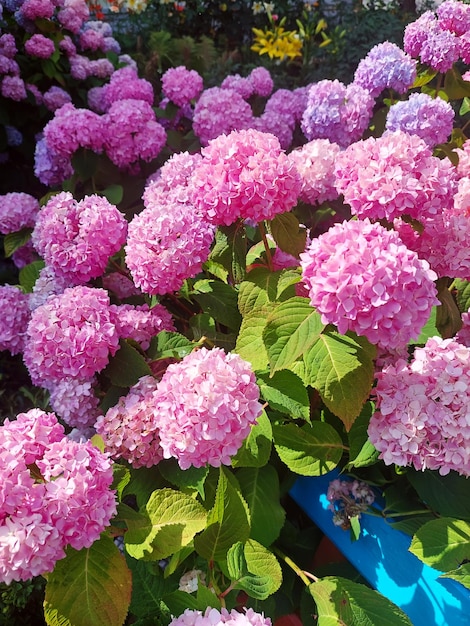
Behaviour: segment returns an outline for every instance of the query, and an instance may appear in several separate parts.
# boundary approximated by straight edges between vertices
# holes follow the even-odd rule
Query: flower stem
[[[265,227],[263,222],[259,222],[258,225],[263,242],[266,253],[266,257],[267,261],[268,269],[272,272],[274,268],[273,267],[271,251],[269,245],[267,238],[266,233]]]
[[[293,570],[299,577],[306,586],[310,585],[312,579],[314,582],[318,582],[318,578],[309,572],[303,570],[289,557],[282,552],[273,546],[272,550]]]

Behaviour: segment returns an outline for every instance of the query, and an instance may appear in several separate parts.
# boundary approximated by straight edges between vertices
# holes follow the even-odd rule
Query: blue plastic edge
[[[332,515],[326,495],[329,482],[338,476],[338,472],[331,472],[321,477],[299,477],[289,493],[296,502],[353,565],[370,584],[374,588],[398,606],[408,615],[414,626],[470,626],[470,591],[454,580],[439,578],[440,572],[426,565],[408,551],[411,541],[411,537],[392,527],[383,519],[364,514],[361,518],[361,535],[357,541],[351,541],[350,533],[333,524]]]

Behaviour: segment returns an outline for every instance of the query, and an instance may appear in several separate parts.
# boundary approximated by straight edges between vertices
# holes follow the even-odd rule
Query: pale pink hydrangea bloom
[[[253,94],[263,97],[267,97],[271,94],[273,89],[274,83],[269,70],[261,66],[253,69],[248,76],[248,80],[249,80],[252,86],[252,90]]]
[[[147,350],[153,337],[163,330],[170,331],[176,331],[170,312],[162,304],[156,304],[151,308],[146,304],[135,306],[128,304],[123,304],[119,305],[111,305],[110,309],[118,334],[120,338],[131,339],[139,343],[143,350]]]
[[[264,614],[255,612],[252,608],[246,609],[242,613],[233,608],[230,612],[224,608],[219,610],[209,607],[203,612],[198,610],[186,609],[183,614],[178,617],[173,618],[169,626],[219,626],[223,625],[234,626],[272,626],[270,618],[264,616]]]
[[[470,349],[470,311],[462,313],[462,328],[458,332],[455,337],[455,341],[464,345]]]
[[[256,222],[273,219],[276,214],[289,211],[297,202],[301,184],[300,177],[294,165],[282,150],[278,139],[273,135],[252,129],[232,132],[228,135],[223,135],[211,141],[207,147],[202,149],[203,161],[196,167],[191,180],[194,205],[215,225],[230,225],[239,218],[252,220]]]
[[[432,11],[426,11],[416,20],[405,27],[403,45],[406,52],[412,57],[419,58],[421,62],[429,66],[436,71],[444,73],[450,69],[455,62],[460,58],[459,37],[449,30],[444,30],[435,15]]]
[[[32,56],[37,57],[43,59],[47,59],[53,54],[55,50],[55,46],[53,41],[49,38],[41,34],[37,33],[32,35],[25,43],[25,49],[26,53]]]
[[[413,359],[409,365],[404,359],[384,369],[378,376],[377,386],[375,390],[377,411],[371,419],[368,430],[370,440],[379,451],[382,459],[386,465],[412,466],[418,470],[438,470],[442,476],[453,470],[464,476],[470,475],[470,427],[468,418],[470,411],[469,397],[470,381],[470,349],[454,340],[431,337],[422,348],[416,348]]]
[[[154,102],[154,91],[151,83],[145,79],[139,78],[136,68],[131,66],[127,66],[114,71],[108,84],[102,86],[102,101],[104,110],[107,111],[114,102],[121,100],[141,100],[152,106]]]
[[[134,468],[145,467],[150,467],[159,463],[163,458],[163,452],[161,448],[157,423],[157,380],[152,376],[144,376],[131,388],[126,396],[122,396],[116,405],[108,409],[105,415],[99,416],[95,424],[96,431],[103,438],[107,452],[115,459],[121,458],[127,460]]]
[[[49,298],[46,303],[34,310],[28,325],[27,342],[24,353],[24,361],[35,384],[42,384],[50,382],[58,382],[65,378],[88,379],[108,365],[109,357],[114,355],[119,347],[119,339],[116,328],[111,318],[109,295],[103,290],[84,286],[71,287],[67,288],[63,293]]]
[[[23,352],[26,341],[26,331],[30,317],[29,302],[29,295],[24,293],[20,288],[12,285],[2,285],[0,288],[0,309],[2,313],[0,320],[0,350],[7,350],[13,355]]]
[[[396,349],[417,338],[428,319],[433,306],[439,304],[434,281],[437,277],[428,264],[405,246],[396,232],[387,230],[378,223],[372,224],[367,218],[362,221],[348,221],[335,225],[310,243],[305,252],[300,255],[303,282],[307,285],[311,304],[321,315],[323,324],[335,324],[341,334],[352,331],[384,349]]]
[[[253,85],[248,77],[243,77],[239,74],[233,74],[225,77],[220,86],[223,89],[229,89],[239,94],[243,99],[247,100],[253,93]]]
[[[80,429],[82,431],[94,425],[98,417],[102,413],[99,407],[99,398],[95,395],[94,390],[96,383],[96,376],[88,380],[78,380],[74,378],[66,378],[56,383],[50,385],[49,393],[50,391],[49,403],[52,409],[65,423],[71,427]]]
[[[167,69],[162,76],[162,92],[169,100],[178,106],[182,107],[188,104],[199,96],[203,90],[203,79],[197,71],[193,70],[188,70],[184,65]]]
[[[431,150],[420,137],[400,131],[394,131],[377,138],[372,137],[355,143],[338,155],[335,162],[336,189],[344,195],[344,199],[351,207],[352,213],[362,219],[366,217],[375,220],[384,218],[390,221],[405,214],[417,220],[434,215],[452,205],[456,184],[455,168],[449,160],[434,157]]]
[[[103,150],[104,134],[104,126],[102,118],[95,113],[87,109],[77,109],[71,102],[63,105],[60,109],[56,110],[53,119],[48,122],[44,128],[44,139],[49,150],[64,158],[69,158],[81,147],[87,148],[95,152],[99,153]]]
[[[29,305],[31,312],[46,302],[50,296],[57,295],[63,292],[66,288],[73,286],[67,278],[57,276],[51,267],[47,266],[41,269],[39,276],[34,284],[32,293],[30,294]]]
[[[1,87],[0,91],[2,96],[6,98],[11,99],[15,101],[20,101],[26,99],[27,95],[26,91],[26,87],[23,79],[18,76],[5,76],[1,82]]]
[[[222,464],[230,465],[232,457],[238,450],[263,410],[259,400],[259,389],[250,365],[235,353],[226,354],[220,347],[209,350],[202,348],[185,357],[182,361],[169,365],[158,385],[157,392],[157,421],[164,458],[176,458],[182,470],[192,466],[201,467],[207,464],[217,467]]]
[[[197,165],[201,162],[202,156],[199,152],[192,154],[186,151],[174,154],[153,174],[149,178],[145,187],[143,197],[144,204],[147,208],[156,201],[154,197],[156,193],[166,193],[178,186],[188,186],[189,181],[192,174]]]
[[[317,139],[307,143],[298,149],[294,150],[289,154],[289,158],[294,164],[301,177],[302,185],[299,195],[299,199],[305,202],[313,205],[320,204],[325,201],[336,199],[339,195],[335,185],[335,180],[334,166],[337,155],[341,152],[341,148],[336,144],[331,142],[327,139]]]
[[[4,195],[0,195],[0,233],[7,234],[26,228],[30,228],[34,227],[37,215],[39,211],[39,204],[38,200],[28,193],[20,192],[11,192]]]
[[[78,203],[69,192],[61,192],[51,198],[38,215],[32,238],[35,248],[57,275],[69,279],[71,283],[82,284],[101,275],[106,268],[109,257],[118,252],[125,242],[127,233],[127,223],[123,214],[104,197],[96,195],[86,196]]]
[[[203,146],[207,145],[209,141],[223,134],[227,134],[234,130],[246,129],[251,127],[253,122],[253,113],[249,104],[244,100],[242,96],[233,90],[213,87],[203,91],[195,106],[193,118],[193,130]]]
[[[89,443],[77,443],[66,438],[63,427],[59,424],[55,415],[38,409],[33,409],[25,413],[19,414],[15,421],[6,420],[0,428],[0,466],[2,477],[0,485],[0,580],[8,584],[14,580],[25,580],[52,571],[56,562],[65,556],[64,548],[69,545],[78,550],[89,546],[98,539],[116,511],[115,495],[111,488],[113,473],[109,458]],[[32,464],[36,467],[41,477],[35,480],[31,471]]]
[[[200,272],[203,264],[208,258],[214,234],[214,228],[200,213],[189,200],[187,189],[181,185],[166,193],[156,193],[152,202],[147,194],[147,207],[130,221],[127,243],[125,247],[126,255],[126,263],[136,286],[146,293],[161,295],[179,290],[186,279],[194,276]]]
[[[44,93],[42,98],[43,102],[47,109],[51,111],[55,111],[63,106],[65,104],[73,102],[70,94],[63,89],[57,86],[52,86]]]
[[[456,168],[457,175],[459,178],[470,177],[470,140],[466,140],[463,144],[461,148],[457,148],[455,151],[457,154],[459,159]]]

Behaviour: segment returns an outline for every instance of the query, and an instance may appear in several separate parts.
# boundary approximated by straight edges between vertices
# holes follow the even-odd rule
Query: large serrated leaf
[[[14,252],[27,243],[31,238],[32,228],[24,228],[20,230],[12,233],[6,234],[3,239],[4,251],[6,257],[10,257]]]
[[[317,607],[318,617],[318,626],[414,626],[410,620],[402,610],[381,594],[361,584],[345,579],[337,577],[327,577],[309,585],[308,590],[314,599]]]
[[[268,365],[268,355],[263,340],[263,333],[266,326],[268,315],[275,309],[276,303],[268,302],[263,306],[252,309],[249,315],[243,318],[235,346],[235,350],[242,358],[250,363],[254,371],[259,370],[264,370]]]
[[[111,538],[104,535],[89,548],[78,551],[68,547],[66,559],[58,561],[52,573],[48,575],[44,604],[44,612],[46,623],[51,626],[121,626],[126,619],[131,595],[131,575],[124,558]]]
[[[146,505],[140,509],[138,515],[130,515],[126,519],[128,529],[125,535],[125,543],[127,552],[136,559],[155,560],[166,558],[191,542],[196,534],[204,529],[206,524],[207,513],[203,507],[193,498],[175,490],[166,488],[153,491]]]
[[[288,370],[281,370],[274,373],[271,378],[268,373],[259,373],[257,377],[257,381],[260,388],[262,398],[275,410],[289,415],[294,418],[301,418],[308,420],[310,416],[310,403],[307,391],[301,379],[295,374]]]
[[[470,564],[467,563],[455,570],[452,570],[441,576],[441,578],[450,578],[457,581],[468,589],[470,589]]]
[[[190,340],[180,333],[168,331],[162,331],[153,337],[147,353],[150,358],[154,360],[173,358],[182,359],[193,351],[198,344]]]
[[[280,304],[268,318],[266,327],[263,333],[263,340],[267,350],[272,373],[278,370],[287,369],[315,343],[325,326],[321,321],[320,315],[312,307],[306,298],[294,297]]]
[[[470,524],[462,520],[444,517],[430,521],[419,528],[412,540],[409,550],[422,561],[433,568],[446,572],[457,569],[463,562],[470,561]]]
[[[268,462],[271,454],[272,444],[272,427],[270,421],[264,410],[257,421],[252,427],[250,433],[241,446],[236,455],[232,457],[232,465],[234,468],[243,467],[264,467]]]
[[[132,595],[130,609],[133,615],[140,617],[151,615],[155,617],[158,615],[169,617],[169,613],[165,605],[162,600],[164,596],[178,589],[176,581],[170,581],[164,577],[157,563],[153,563],[135,560],[130,558],[128,560],[132,575],[133,590]]]
[[[142,354],[125,340],[121,339],[119,349],[109,362],[103,373],[110,380],[112,384],[118,387],[130,387],[136,384],[141,377],[152,374],[150,368]]]
[[[219,281],[205,279],[195,282],[193,291],[191,295],[199,304],[205,313],[207,313],[220,323],[237,332],[241,323],[241,316],[237,306],[238,294],[236,290],[231,286]]]
[[[308,476],[320,476],[326,474],[337,466],[343,454],[344,446],[340,437],[333,427],[325,422],[313,422],[313,424],[300,427],[294,424],[273,426],[274,443],[277,453],[290,470],[298,474]]]
[[[19,283],[25,293],[32,293],[35,284],[40,275],[41,270],[44,268],[45,264],[43,260],[39,260],[31,263],[25,266],[20,270],[19,275]]]
[[[275,216],[270,225],[271,234],[279,248],[283,251],[297,258],[305,250],[306,240],[306,228],[301,228],[298,220],[293,213],[283,213]]]
[[[282,583],[282,571],[279,563],[274,554],[262,545],[253,539],[249,539],[246,543],[244,549],[244,554],[249,574],[240,579],[237,586],[247,592],[251,597],[262,600],[267,598],[278,590]]]
[[[353,332],[342,335],[335,331],[328,329],[322,333],[304,356],[309,384],[318,390],[327,407],[344,422],[346,430],[350,429],[370,394],[374,377],[374,366],[375,348],[364,337],[357,337]]]

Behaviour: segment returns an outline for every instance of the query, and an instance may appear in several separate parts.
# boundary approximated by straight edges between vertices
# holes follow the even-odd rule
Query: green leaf
[[[229,576],[233,580],[238,580],[243,574],[247,570],[246,561],[244,554],[244,544],[241,542],[237,542],[229,548],[227,555],[227,567]]]
[[[294,297],[279,305],[268,318],[266,328],[262,335],[267,350],[272,373],[289,367],[315,343],[325,326],[321,321],[320,315],[315,311],[306,298]]]
[[[238,580],[237,587],[244,590],[251,597],[261,600],[265,599],[277,591],[280,587],[282,583],[282,570],[275,556],[269,550],[259,543],[250,538],[246,543],[244,549],[244,554],[248,573]]]
[[[250,433],[241,446],[236,455],[232,457],[232,467],[236,468],[241,467],[264,467],[268,462],[271,454],[272,444],[272,429],[271,422],[265,412],[263,411],[257,421],[252,427]]]
[[[39,277],[41,271],[45,265],[44,261],[39,260],[31,263],[25,266],[20,270],[19,275],[19,283],[23,290],[27,293],[31,293],[36,282]]]
[[[168,609],[162,599],[166,595],[176,590],[176,582],[172,582],[164,578],[159,568],[158,564],[149,562],[140,561],[130,558],[128,560],[132,575],[132,594],[130,608],[130,612],[137,617],[144,617],[150,615],[155,616],[170,617]]]
[[[129,468],[128,468],[115,462],[113,464],[113,480],[112,489],[116,490],[120,502],[121,498],[122,500],[122,495],[125,488],[129,483],[131,479],[131,474]]]
[[[114,205],[118,205],[122,202],[124,191],[122,185],[116,184],[111,184],[99,193],[104,196],[105,196],[110,203]]]
[[[427,70],[419,72],[419,73],[413,84],[411,88],[413,89],[418,87],[422,87],[432,81],[437,74],[437,72],[428,68]]]
[[[408,469],[406,475],[411,484],[419,495],[422,501],[433,511],[444,517],[449,517],[463,519],[470,521],[470,499],[468,495],[469,483],[468,478],[459,475],[455,472],[450,472],[447,476],[442,476],[436,471],[417,471],[412,469]]]
[[[409,550],[422,561],[435,569],[446,572],[457,569],[464,561],[470,561],[470,524],[462,520],[445,517],[430,521],[419,528],[412,540]]]
[[[309,384],[318,390],[324,402],[331,412],[338,416],[345,426],[346,430],[350,429],[370,394],[374,377],[374,368],[375,348],[364,338],[349,332],[345,335],[341,335],[335,330],[326,330],[319,336],[317,340],[309,349],[304,358]]]
[[[306,240],[306,229],[301,227],[298,220],[293,213],[288,212],[276,215],[274,219],[270,223],[271,234],[279,248],[283,251],[297,258],[305,250]]]
[[[452,69],[446,72],[444,82],[444,89],[450,100],[458,100],[470,96],[470,83],[463,80],[460,74],[454,66]]]
[[[204,483],[209,471],[208,467],[196,468],[192,466],[186,470],[182,470],[175,459],[169,459],[160,463],[158,467],[163,477],[171,483],[181,489],[192,490],[196,490],[204,499]]]
[[[467,588],[470,589],[470,563],[462,564],[458,569],[449,571],[441,576],[441,578],[450,578],[460,583]]]
[[[470,308],[470,281],[460,280],[462,279],[456,279],[453,285],[456,296],[457,303],[461,312],[467,312]]]
[[[69,547],[66,551],[67,557],[57,562],[53,571],[48,576],[46,587],[44,605],[45,622],[51,626],[121,626],[126,618],[130,601],[132,580],[131,575],[124,558],[111,538],[103,535],[99,540],[93,543],[91,547],[78,551]]]
[[[236,473],[244,497],[250,510],[251,528],[250,537],[268,548],[279,536],[285,520],[285,511],[280,502],[280,491],[278,474],[271,464],[261,468],[243,468]]]
[[[365,467],[374,463],[378,460],[379,453],[369,440],[367,431],[370,420],[375,410],[375,405],[371,402],[367,402],[364,406],[360,414],[354,422],[348,434],[349,446],[350,447],[349,454],[350,460],[348,464],[348,469],[361,467]]]
[[[130,387],[137,383],[141,377],[152,374],[151,370],[142,354],[125,340],[120,339],[120,348],[113,357],[111,357],[108,364],[102,373],[110,380],[112,384],[121,387]]]
[[[237,306],[238,296],[237,291],[231,286],[219,281],[206,279],[197,281],[194,285],[192,296],[199,304],[205,313],[207,313],[220,323],[237,332],[241,323],[241,317]]]
[[[320,476],[326,474],[337,466],[343,454],[344,446],[338,433],[328,423],[315,421],[310,425],[300,427],[294,424],[288,424],[280,426],[273,426],[274,442],[275,448],[281,459],[291,471],[301,475],[310,476]]]
[[[147,351],[149,358],[153,360],[158,360],[171,358],[182,359],[193,351],[198,345],[180,333],[168,331],[162,331],[152,338],[151,343]]]
[[[243,280],[246,272],[246,255],[247,241],[245,228],[241,222],[237,222],[230,226],[220,226],[217,230],[215,236],[215,243],[208,261],[217,263],[225,268],[232,278],[236,285]]]
[[[72,157],[72,165],[73,169],[79,176],[80,180],[85,181],[89,180],[94,177],[98,170],[100,157],[97,153],[82,148],[77,150]]]
[[[437,307],[435,305],[431,311],[430,317],[422,329],[420,335],[416,341],[412,341],[410,345],[417,344],[425,344],[427,340],[431,337],[439,336],[439,332],[436,326]]]
[[[470,98],[468,97],[464,97],[461,104],[459,111],[459,116],[463,116],[470,112]]]
[[[32,228],[24,228],[20,230],[12,233],[4,235],[3,241],[5,257],[9,257],[17,250],[27,243],[28,243],[31,238]]]
[[[302,418],[309,421],[310,413],[310,402],[307,391],[301,379],[295,374],[288,370],[276,371],[271,378],[268,373],[258,373],[257,380],[261,393],[262,398],[275,410],[289,415],[294,418]]]
[[[249,536],[250,530],[250,523],[248,507],[241,494],[240,490],[235,486],[234,481],[229,479],[224,468],[220,469],[214,505],[208,515],[206,529],[194,539],[194,545],[197,552],[204,558],[208,560],[224,560],[228,550],[237,541],[245,542]]]
[[[191,542],[196,534],[205,528],[207,514],[204,508],[193,498],[175,490],[165,488],[154,491],[151,495],[146,505],[139,510],[138,516],[131,515],[127,518],[128,530],[125,536],[125,544],[127,552],[136,559],[155,560],[166,558]]]
[[[358,583],[338,577],[326,577],[308,586],[308,590],[316,603],[318,615],[318,626],[377,626],[381,625],[394,626],[413,626],[410,620],[402,610],[378,592]]]
[[[259,370],[264,370],[268,365],[268,356],[263,339],[263,333],[266,326],[268,316],[276,307],[275,303],[268,302],[263,306],[252,309],[248,315],[243,318],[235,346],[235,350],[242,358],[250,363],[254,371]]]

